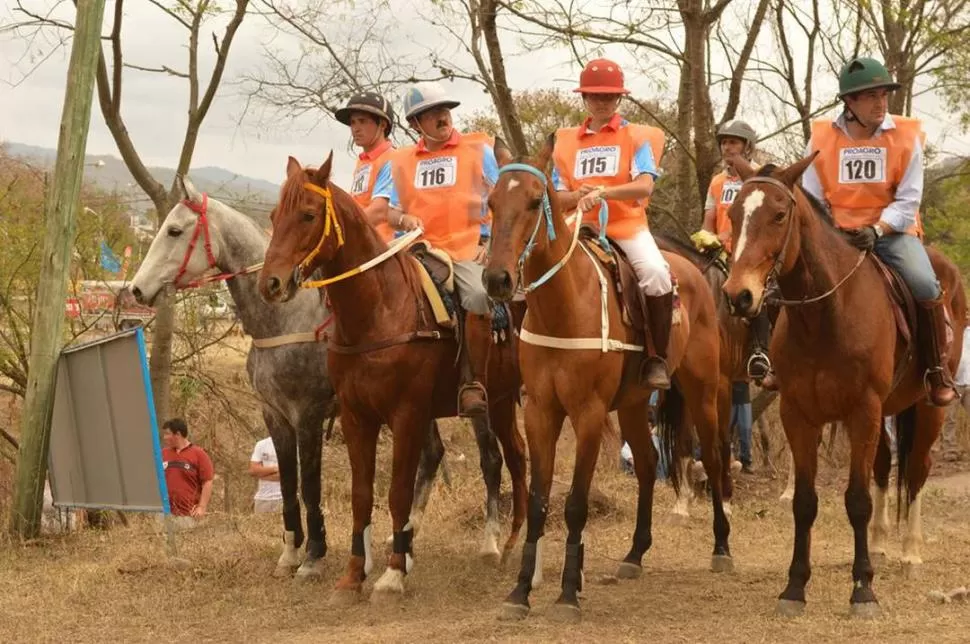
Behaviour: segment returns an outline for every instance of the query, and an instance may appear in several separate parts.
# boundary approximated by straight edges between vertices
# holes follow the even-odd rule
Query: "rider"
[[[818,155],[803,176],[803,189],[830,207],[836,224],[855,247],[872,251],[900,274],[918,302],[920,350],[926,369],[925,378],[931,403],[945,407],[957,397],[946,365],[947,323],[941,286],[918,235],[919,221],[918,211],[923,191],[923,133],[918,119],[888,114],[888,95],[899,87],[883,64],[873,58],[859,57],[846,62],[839,76],[839,97],[843,102],[843,113],[834,120],[813,121],[808,152],[818,151]]]
[[[490,136],[480,133],[460,133],[452,124],[451,109],[460,105],[437,83],[426,82],[412,85],[405,94],[404,107],[406,121],[421,137],[417,144],[399,150],[392,161],[392,183],[389,221],[398,228],[408,230],[421,226],[424,230],[424,237],[432,247],[445,251],[453,261],[455,286],[463,311],[479,316],[490,316],[491,303],[482,281],[483,266],[475,261],[479,254],[479,241],[486,229],[482,225],[487,219],[487,194],[498,179],[498,167]],[[483,384],[489,351],[474,346],[470,351],[464,330],[464,322],[459,315],[463,347],[460,362],[462,383],[459,392],[459,416],[483,415],[487,410],[486,390]]]
[[[362,149],[354,170],[350,193],[359,206],[363,209],[368,223],[373,226],[383,240],[387,243],[393,239],[395,231],[387,222],[391,185],[390,157],[394,149],[389,137],[393,127],[393,111],[388,101],[378,93],[366,92],[351,97],[345,106],[335,111],[335,118],[341,123],[350,126],[354,144]]]
[[[664,143],[663,131],[655,127],[632,124],[616,112],[621,96],[630,93],[624,86],[623,72],[615,62],[605,59],[596,59],[588,63],[581,73],[579,87],[573,91],[581,94],[589,115],[581,126],[557,131],[554,152],[553,182],[565,210],[578,208],[584,213],[583,222],[596,224],[601,200],[605,200],[608,216],[607,233],[627,256],[638,278],[649,320],[649,331],[639,375],[640,384],[656,389],[670,389],[670,376],[666,362],[673,312],[673,288],[670,270],[647,226],[646,207],[653,190]]]
[[[716,236],[718,242],[730,253],[732,248],[732,229],[729,210],[743,183],[734,168],[734,159],[743,158],[751,163],[757,139],[756,131],[746,122],[739,120],[730,120],[721,125],[716,134],[716,138],[725,168],[712,179],[706,201],[702,229]],[[766,352],[770,334],[770,322],[765,309],[751,322],[750,345],[750,356],[747,363],[747,376],[768,389],[774,388],[771,365]],[[700,238],[699,246],[706,246]]]

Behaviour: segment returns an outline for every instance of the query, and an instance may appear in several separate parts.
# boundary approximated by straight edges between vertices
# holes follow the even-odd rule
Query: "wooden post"
[[[39,534],[47,461],[57,362],[62,346],[62,328],[65,315],[65,303],[84,162],[105,0],[78,0],[76,21],[66,85],[53,185],[45,204],[45,232],[36,313],[32,325],[28,380],[21,426],[21,436],[11,526],[14,535],[31,539]]]

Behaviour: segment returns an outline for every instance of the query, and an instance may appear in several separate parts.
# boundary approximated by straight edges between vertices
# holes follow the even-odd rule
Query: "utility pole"
[[[101,0],[77,0],[76,20],[59,136],[53,184],[45,204],[45,234],[36,311],[32,328],[28,379],[21,425],[20,445],[10,532],[22,538],[34,538],[39,534],[48,452],[57,363],[62,345],[62,328],[65,315],[64,310],[83,171],[105,2]]]

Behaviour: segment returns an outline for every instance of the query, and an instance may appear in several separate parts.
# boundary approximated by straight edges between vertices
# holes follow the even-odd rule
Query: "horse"
[[[632,448],[638,484],[637,518],[631,548],[616,572],[619,578],[637,578],[642,572],[642,557],[652,544],[651,521],[657,455],[652,442],[648,416],[650,390],[635,383],[642,348],[633,329],[623,324],[618,291],[585,243],[578,243],[579,221],[570,231],[549,178],[545,173],[552,147],[548,145],[534,162],[505,165],[488,201],[493,215],[491,255],[484,276],[491,297],[508,301],[520,286],[526,289],[527,310],[520,337],[519,364],[529,398],[524,410],[531,469],[527,532],[517,584],[504,602],[500,618],[521,620],[530,613],[529,596],[540,568],[539,541],[544,534],[557,444],[565,417],[570,419],[576,438],[576,462],[564,515],[568,529],[561,592],[551,615],[570,621],[580,617],[577,593],[582,590],[583,534],[588,514],[588,495],[609,411],[617,410],[622,435]],[[717,413],[719,342],[713,297],[699,270],[681,256],[664,254],[679,282],[681,322],[673,328],[668,361],[673,374],[673,388],[663,393],[657,419],[668,453],[688,415],[698,427],[704,463],[711,480],[715,543],[711,566],[716,572],[733,568],[728,541],[730,527],[722,505],[722,472]]]
[[[332,153],[319,169],[304,169],[294,157],[288,159],[286,180],[273,213],[274,233],[267,251],[258,286],[267,302],[284,302],[295,296],[306,270],[324,274],[335,320],[327,365],[340,403],[341,422],[351,462],[353,486],[353,529],[351,554],[346,573],[336,582],[333,602],[356,601],[373,566],[369,547],[377,436],[382,421],[390,426],[393,437],[393,458],[389,502],[393,526],[393,547],[386,569],[374,586],[372,601],[405,593],[405,576],[413,565],[411,509],[415,474],[424,428],[432,419],[457,415],[457,345],[449,329],[435,323],[435,313],[422,286],[421,268],[414,257],[400,252],[420,233],[419,229],[389,248],[366,222],[359,207],[348,194],[330,182]],[[486,422],[499,439],[512,482],[513,512],[511,531],[504,548],[503,559],[515,545],[525,515],[526,503],[524,442],[517,429],[515,410],[519,381],[511,339],[490,349],[486,385],[489,403]],[[498,529],[497,488],[489,490],[483,557],[494,559]],[[488,318],[468,315],[469,348],[482,351],[493,339]]]
[[[782,306],[769,349],[775,362],[781,399],[780,414],[793,456],[796,481],[793,504],[795,538],[787,585],[780,595],[777,610],[783,616],[803,614],[806,604],[805,587],[811,575],[810,558],[811,528],[817,513],[816,474],[820,432],[826,422],[841,421],[851,444],[851,459],[844,505],[854,533],[853,587],[850,599],[851,615],[870,618],[881,612],[872,585],[873,576],[867,528],[873,514],[873,548],[882,548],[888,528],[886,501],[891,456],[882,429],[883,415],[896,415],[898,438],[897,506],[907,519],[902,558],[904,569],[913,570],[921,564],[921,491],[931,465],[930,449],[939,434],[946,410],[929,405],[924,386],[922,369],[912,350],[913,325],[897,321],[890,288],[876,258],[851,246],[838,231],[829,214],[812,203],[796,182],[814,158],[814,154],[782,169],[768,166],[756,173],[748,166],[738,167],[744,183],[730,212],[734,233],[734,263],[724,290],[736,315],[753,317],[766,302],[770,286],[776,286],[781,296],[775,300]],[[962,281],[955,266],[931,247],[929,255],[944,292],[950,317],[965,325],[967,310]],[[961,351],[962,335],[957,333],[948,361],[953,370]],[[875,465],[875,513],[869,490],[870,476]]]
[[[251,385],[259,397],[263,419],[276,449],[283,502],[284,546],[273,574],[286,577],[296,571],[297,580],[320,578],[327,547],[325,525],[321,509],[321,468],[322,426],[335,400],[326,365],[326,346],[316,331],[330,314],[320,295],[307,291],[287,303],[266,307],[257,290],[257,272],[268,245],[268,238],[252,219],[225,204],[198,191],[187,177],[178,177],[183,199],[168,213],[128,289],[138,302],[150,305],[167,282],[183,288],[224,279],[245,332],[254,338],[246,360]],[[418,497],[425,503],[445,449],[434,426],[423,455]],[[306,511],[306,536],[304,532],[297,488],[299,482]],[[306,556],[301,565],[298,551],[306,541]],[[217,276],[201,277],[212,268],[221,272]]]

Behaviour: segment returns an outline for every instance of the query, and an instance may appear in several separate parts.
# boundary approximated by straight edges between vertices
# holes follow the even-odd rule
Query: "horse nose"
[[[510,299],[513,288],[512,278],[509,272],[503,269],[489,269],[484,272],[483,277],[488,294],[492,297],[498,299]]]
[[[270,295],[275,296],[281,292],[282,288],[282,282],[278,277],[274,276],[269,276],[266,283],[268,292]]]
[[[731,303],[732,313],[736,315],[746,315],[750,313],[753,307],[754,302],[754,298],[751,290],[746,288],[741,290]]]
[[[139,304],[144,304],[143,294],[141,290],[136,286],[132,286],[130,290],[131,293]]]

